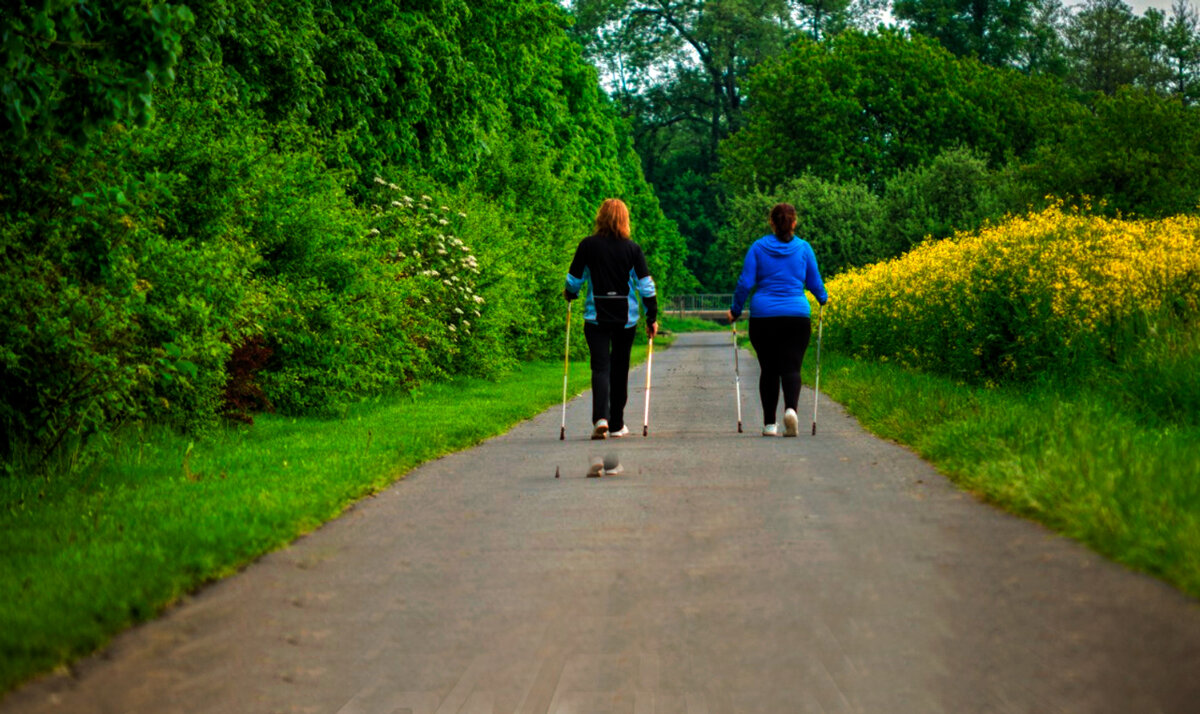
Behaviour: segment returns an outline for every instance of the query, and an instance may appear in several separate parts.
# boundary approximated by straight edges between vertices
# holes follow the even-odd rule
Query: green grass
[[[683,318],[672,316],[669,312],[660,313],[660,328],[674,333],[687,332],[720,331],[728,331],[730,326],[698,318]],[[739,328],[744,329],[744,321]]]
[[[362,402],[340,419],[258,417],[253,427],[231,427],[204,441],[193,442],[162,429],[126,430],[113,438],[105,455],[68,477],[0,479],[0,692],[7,691],[26,679],[90,653],[128,625],[151,618],[186,593],[207,582],[229,575],[263,554],[279,548],[340,514],[352,503],[391,484],[409,470],[426,461],[480,442],[562,400],[562,362],[527,363],[498,381],[460,378],[401,397]],[[589,388],[587,360],[572,361],[571,392]],[[645,346],[634,347],[634,361],[644,360]],[[486,420],[465,418],[466,413],[490,415]]]
[[[823,356],[821,389],[842,404],[872,432],[912,447],[960,486],[1014,512],[1039,521],[1132,568],[1160,577],[1193,596],[1200,597],[1200,430],[1194,414],[1182,410],[1165,419],[1160,408],[1152,415],[1128,390],[1114,389],[1113,380],[1095,382],[1096,386],[1046,384],[988,389],[968,386],[883,363],[855,360],[826,352]],[[813,361],[810,352],[804,381],[811,385]]]

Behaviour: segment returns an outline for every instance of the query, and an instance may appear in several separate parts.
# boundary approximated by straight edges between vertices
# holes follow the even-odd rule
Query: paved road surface
[[[316,714],[570,713],[675,714],[846,712],[1200,712],[1200,605],[1150,578],[1128,572],[1030,522],[1007,516],[954,488],[910,452],[869,436],[835,405],[823,401],[820,435],[770,439],[757,436],[756,365],[744,356],[746,434],[736,435],[728,335],[687,335],[655,358],[651,437],[596,443],[586,440],[590,395],[570,403],[568,442],[559,442],[559,410],[552,410],[477,448],[433,462],[319,531],[199,594],[152,624],[131,631],[68,675],[48,678],[7,697],[0,713],[310,712]],[[619,452],[625,475],[584,479],[590,457]],[[631,417],[639,434],[642,374],[632,376]]]

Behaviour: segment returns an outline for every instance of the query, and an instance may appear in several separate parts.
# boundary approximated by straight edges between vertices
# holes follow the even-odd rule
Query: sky
[[[1152,7],[1160,9],[1169,14],[1170,8],[1172,4],[1172,0],[1125,0],[1125,2],[1131,6],[1135,13],[1139,15],[1143,14],[1146,9]],[[1197,4],[1196,0],[1192,0],[1193,7]]]
[[[1154,7],[1162,10],[1168,13],[1172,4],[1172,0],[1123,0],[1130,5],[1136,14],[1141,15],[1148,7]],[[560,4],[567,8],[571,5],[570,0],[558,0]],[[1077,0],[1067,0],[1063,3],[1069,6],[1077,4]],[[1200,0],[1191,0],[1192,5],[1200,7]]]

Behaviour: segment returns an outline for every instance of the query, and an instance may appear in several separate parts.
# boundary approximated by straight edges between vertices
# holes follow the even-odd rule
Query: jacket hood
[[[777,237],[772,234],[768,234],[759,240],[760,247],[770,255],[780,257],[791,255],[801,250],[802,240],[795,236],[786,242],[780,241]]]

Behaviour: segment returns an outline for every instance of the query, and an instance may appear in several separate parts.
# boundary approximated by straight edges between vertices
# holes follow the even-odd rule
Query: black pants
[[[775,415],[781,386],[784,397],[785,408],[797,409],[801,385],[801,372],[802,362],[811,337],[811,322],[809,317],[752,317],[748,319],[750,340],[756,352],[760,368],[759,389],[763,412],[764,424],[776,423]]]
[[[593,423],[602,418],[607,420],[611,431],[620,430],[624,425],[624,411],[628,396],[628,377],[631,349],[637,327],[625,327],[621,324],[601,325],[585,323],[584,330],[590,353],[591,383],[593,394]]]

